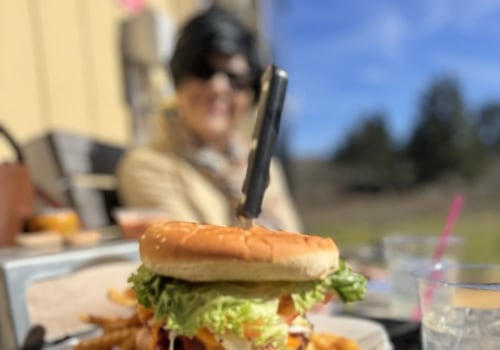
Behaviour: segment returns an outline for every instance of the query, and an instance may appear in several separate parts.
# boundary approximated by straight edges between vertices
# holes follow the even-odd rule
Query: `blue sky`
[[[396,141],[404,141],[410,134],[415,124],[420,96],[434,78],[446,74],[453,74],[460,82],[466,105],[473,109],[490,100],[500,100],[500,0],[421,0],[417,1],[309,0],[274,0],[269,8],[268,30],[276,55],[276,62],[289,72],[289,81],[285,121],[290,135],[290,145],[294,156],[328,156],[345,138],[346,134],[360,122],[368,112],[383,111],[387,116],[387,124]]]

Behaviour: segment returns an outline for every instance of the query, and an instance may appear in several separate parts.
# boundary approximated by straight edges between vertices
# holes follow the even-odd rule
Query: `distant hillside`
[[[293,161],[291,168],[291,173],[293,192],[297,201],[306,206],[312,204],[317,205],[323,203],[332,203],[337,194],[338,187],[336,184],[335,172],[333,166],[322,160],[316,159],[304,159]]]
[[[494,208],[500,208],[500,159],[492,160],[486,173],[474,183],[467,183],[455,178],[451,177],[432,184],[405,191],[373,193],[353,193],[343,190],[340,184],[343,182],[342,175],[334,166],[324,161],[316,159],[301,159],[293,162],[290,168],[294,195],[300,212],[306,225],[312,224],[318,221],[324,222],[331,221],[365,221],[369,222],[389,219],[396,216],[414,216],[446,211],[451,200],[456,193],[462,193],[466,199],[465,210],[476,212],[488,211]]]

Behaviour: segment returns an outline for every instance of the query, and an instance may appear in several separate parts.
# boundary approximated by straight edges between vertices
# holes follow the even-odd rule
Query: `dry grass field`
[[[466,238],[466,247],[464,260],[470,262],[500,262],[500,166],[492,167],[488,173],[475,183],[469,184],[454,180],[445,181],[410,191],[402,192],[363,194],[344,194],[336,185],[337,180],[334,169],[324,163],[309,160],[295,163],[292,168],[294,192],[299,210],[305,226],[305,232],[333,237],[343,250],[365,245],[378,245],[382,236],[393,233],[402,232],[429,234],[439,234],[443,227],[451,202],[457,193],[464,195],[464,206],[453,230]]]

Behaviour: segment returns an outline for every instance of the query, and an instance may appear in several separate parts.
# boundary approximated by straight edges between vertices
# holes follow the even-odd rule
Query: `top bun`
[[[229,227],[183,222],[168,222],[150,226],[140,239],[140,253],[143,264],[157,274],[192,281],[302,281],[321,279],[338,269],[338,248],[331,239],[282,231],[274,231],[258,226],[254,226],[247,230],[237,227]]]

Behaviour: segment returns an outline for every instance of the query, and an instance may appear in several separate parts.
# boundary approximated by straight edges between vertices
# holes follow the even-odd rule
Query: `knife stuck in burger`
[[[250,150],[248,158],[248,166],[242,190],[242,196],[236,214],[240,220],[240,226],[244,228],[248,228],[252,226],[253,220],[258,217],[260,213],[265,190],[269,181],[269,171],[271,159],[274,153],[275,146],[279,132],[281,116],[286,94],[288,79],[286,71],[273,65],[268,65],[261,77],[261,88],[257,110],[257,116],[250,146]]]

